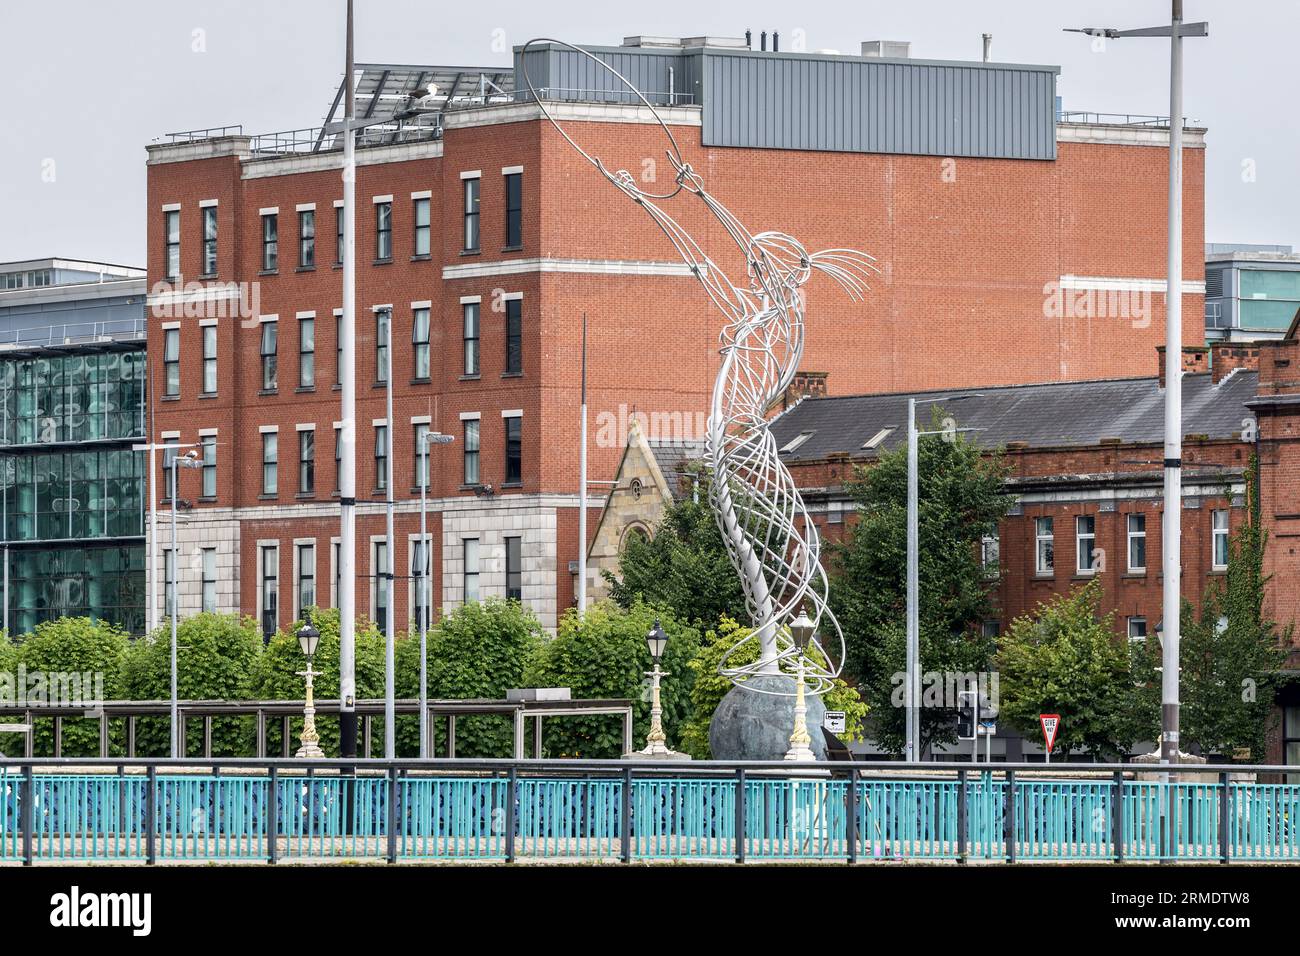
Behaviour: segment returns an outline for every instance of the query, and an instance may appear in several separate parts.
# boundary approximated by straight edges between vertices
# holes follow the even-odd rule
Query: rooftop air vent
[[[873,40],[861,42],[861,56],[866,57],[889,58],[910,58],[910,41]]]

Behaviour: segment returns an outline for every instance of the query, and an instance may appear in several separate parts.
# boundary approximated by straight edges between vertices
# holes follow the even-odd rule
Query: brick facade
[[[514,105],[449,113],[441,140],[357,151],[357,324],[358,574],[368,575],[370,537],[382,532],[382,496],[376,483],[373,422],[384,417],[385,388],[376,383],[376,306],[392,306],[395,494],[399,497],[396,620],[411,618],[404,573],[416,507],[413,418],[457,438],[432,450],[430,501],[437,606],[455,606],[462,596],[459,538],[480,534],[482,594],[502,593],[503,535],[517,529],[525,539],[524,597],[550,627],[574,599],[569,563],[577,558],[578,404],[582,315],[588,319],[590,478],[608,481],[618,466],[626,435],[600,440],[602,422],[626,421],[630,411],[664,416],[695,438],[716,370],[718,320],[658,229],[613,190],[529,107]],[[852,304],[830,283],[813,284],[805,365],[831,394],[951,386],[974,380],[996,384],[1131,375],[1130,356],[1162,338],[1162,296],[1154,294],[1144,317],[1114,318],[1052,308],[1053,288],[1148,288],[1164,271],[1160,229],[1134,227],[1163,219],[1165,153],[1157,140],[1085,142],[1062,126],[1058,159],[1047,162],[703,147],[697,113],[673,111],[682,151],[724,203],[755,230],[778,228],[801,238],[809,249],[855,246],[876,256],[882,271],[865,303]],[[335,318],[342,301],[333,212],[341,196],[339,152],[256,155],[242,136],[149,149],[147,223],[151,283],[166,275],[165,209],[180,210],[180,282],[198,286],[173,292],[156,286],[149,326],[153,436],[196,442],[200,428],[217,433],[217,494],[201,498],[198,472],[181,472],[181,497],[193,503],[190,538],[218,541],[232,580],[219,588],[222,608],[256,612],[261,585],[257,541],[279,541],[279,625],[292,621],[296,540],[315,539],[317,595],[324,604],[337,528],[333,430],[339,418]],[[592,105],[569,130],[609,166],[668,174],[660,129],[642,116]],[[1191,148],[1186,157],[1186,314],[1201,312],[1203,149]],[[735,264],[717,227],[684,195],[667,205],[721,262]],[[505,249],[504,172],[523,169],[522,247]],[[477,171],[481,187],[480,251],[463,250],[463,176]],[[480,421],[480,483],[492,485],[492,495],[478,495],[463,482],[464,417]],[[463,299],[480,300],[480,369],[464,374]],[[522,417],[522,481],[506,485],[504,411]],[[415,308],[430,311],[431,375],[414,378],[412,337]],[[163,396],[163,336],[173,322],[180,334],[180,395]],[[505,299],[520,298],[522,371],[506,372]],[[214,200],[217,208],[217,269],[201,276],[202,208]],[[300,425],[315,431],[315,486],[305,493],[296,481]],[[376,262],[376,197],[391,197],[393,256]],[[262,325],[276,319],[278,388],[262,388]],[[278,210],[279,264],[274,273],[262,269],[262,211]],[[413,202],[430,197],[431,255],[413,256]],[[202,394],[204,323],[217,319],[216,393]],[[262,436],[271,427],[278,436],[278,490],[262,494]],[[298,385],[302,319],[314,319],[315,383]],[[315,207],[315,267],[299,267],[299,211]],[[233,315],[218,286],[237,282],[249,314]],[[367,581],[357,581],[358,609],[367,609]],[[593,532],[602,504],[597,494],[589,516]]]

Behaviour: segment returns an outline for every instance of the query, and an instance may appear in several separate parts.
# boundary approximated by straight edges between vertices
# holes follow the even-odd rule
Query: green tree
[[[17,690],[16,686],[18,653],[16,648],[10,640],[7,633],[0,629],[0,702],[5,703],[12,702]],[[0,754],[16,756],[23,754],[23,740],[20,735],[0,734]]]
[[[262,700],[301,700],[305,692],[304,678],[298,675],[307,666],[295,635],[303,622],[295,621],[287,631],[277,632],[258,657],[251,682],[254,696]],[[372,622],[359,618],[355,627],[355,673],[357,699],[383,698],[384,693],[385,663],[385,639]],[[321,632],[313,667],[318,676],[314,677],[314,693],[317,699],[337,699],[339,692],[339,615],[337,609],[311,608],[310,613],[313,625]],[[328,755],[338,755],[338,714],[318,711],[316,721],[322,750]],[[267,723],[268,755],[281,754],[282,738],[279,720]],[[300,717],[291,721],[290,754],[296,752],[302,722]],[[375,752],[382,755],[382,721],[374,737]],[[359,750],[364,751],[364,742],[359,742]]]
[[[715,711],[725,695],[735,686],[729,678],[718,673],[723,655],[736,643],[746,637],[751,629],[743,627],[733,620],[724,617],[717,628],[706,633],[695,656],[688,663],[694,676],[691,691],[691,715],[682,728],[681,749],[697,759],[710,759],[709,726]],[[846,731],[841,737],[846,740],[861,740],[863,720],[868,709],[855,688],[837,678],[833,686],[822,697],[827,710],[844,710],[846,717]],[[757,660],[758,645],[751,643],[730,659],[738,666]],[[810,728],[810,732],[817,733],[816,728]]]
[[[1038,607],[1036,615],[1019,617],[1000,641],[997,662],[1000,678],[1000,717],[1029,737],[1040,732],[1039,715],[1053,712],[1061,717],[1055,748],[1066,754],[1080,750],[1098,758],[1126,758],[1134,741],[1142,734],[1134,720],[1139,702],[1127,642],[1115,632],[1115,612],[1102,614],[1100,608],[1103,592],[1100,580],[1094,580],[1070,593]]]
[[[688,664],[699,648],[699,633],[694,627],[680,623],[672,613],[639,602],[625,610],[608,601],[590,607],[584,617],[572,610],[562,618],[556,637],[542,646],[526,673],[526,685],[538,687],[571,687],[574,699],[631,699],[634,703],[634,748],[641,748],[648,730],[650,706],[649,681],[644,675],[653,666],[645,638],[657,617],[669,639],[661,667],[669,673],[661,688],[664,729],[673,747],[690,712],[690,695],[693,672]],[[544,727],[544,752],[551,757],[617,758],[622,752],[621,717],[613,716],[549,718]]]
[[[1253,761],[1266,760],[1266,740],[1274,714],[1273,701],[1291,639],[1290,625],[1279,634],[1277,624],[1264,616],[1264,595],[1270,579],[1262,572],[1267,535],[1259,520],[1256,465],[1253,459],[1247,471],[1247,520],[1231,535],[1226,573],[1207,585],[1199,612],[1188,602],[1183,603],[1181,614],[1180,743],[1184,750],[1231,759],[1238,749],[1249,749]],[[1160,680],[1154,669],[1160,662],[1161,649],[1157,640],[1148,640],[1144,664],[1148,677],[1144,712],[1150,739],[1158,737],[1160,714]]]
[[[995,535],[1010,502],[1002,487],[1008,470],[1000,455],[985,454],[936,408],[933,413],[933,429],[943,433],[921,437],[918,457],[919,641],[925,672],[966,673],[986,670],[995,647],[992,639],[982,637],[981,625],[991,614],[990,596],[997,582],[982,566],[979,547],[984,536]],[[905,446],[882,454],[875,464],[861,469],[846,488],[857,504],[857,521],[843,544],[833,549],[832,606],[845,632],[847,651],[846,671],[855,677],[872,711],[872,733],[883,747],[900,754],[904,745],[905,709],[900,705],[905,667],[907,455]],[[955,740],[952,709],[921,708],[921,742],[923,754],[932,744]]]
[[[612,598],[626,610],[638,602],[672,608],[678,619],[700,627],[714,626],[723,616],[739,619],[747,619],[744,597],[739,578],[731,562],[708,499],[708,475],[700,468],[696,487],[697,495],[672,504],[667,510],[652,538],[630,535],[620,561],[618,578],[605,571]]]
[[[17,662],[25,669],[29,694],[44,693],[49,703],[69,703],[64,698],[70,696],[86,701],[119,699],[123,696],[122,665],[128,642],[128,634],[113,624],[85,617],[73,618],[63,617],[42,623],[18,645]],[[97,756],[99,752],[99,719],[65,718],[63,722],[63,756]],[[34,753],[43,756],[53,755],[53,718],[36,716],[34,722]],[[110,753],[121,753],[124,740],[119,728],[111,728]],[[38,673],[45,678],[44,691],[36,691],[31,680]]]
[[[544,632],[534,613],[517,602],[491,598],[485,601],[469,603],[442,617],[428,633],[427,654],[428,695],[430,699],[504,699],[507,690],[524,686],[525,669],[542,644]],[[457,720],[457,757],[511,757],[513,753],[513,721],[502,715],[461,716]],[[419,642],[417,632],[400,643],[397,652],[397,693],[402,698],[419,699]],[[418,754],[419,726],[414,718],[401,718],[399,729],[399,753],[413,756]],[[433,754],[446,755],[446,719],[439,719],[434,723]]]
[[[1253,761],[1262,762],[1266,755],[1266,737],[1273,714],[1274,688],[1286,656],[1281,647],[1290,640],[1289,629],[1284,643],[1279,641],[1276,625],[1262,616],[1265,579],[1261,571],[1265,533],[1255,524],[1242,526],[1231,541],[1229,563],[1224,580],[1208,586],[1199,616],[1184,606],[1180,655],[1182,663],[1182,702],[1179,732],[1185,747],[1192,744],[1204,754],[1217,754],[1231,758],[1238,748],[1250,749]]]
[[[177,622],[177,683],[179,699],[240,701],[253,698],[253,677],[263,645],[260,629],[254,618],[228,614],[200,613]],[[168,700],[170,696],[170,623],[164,622],[150,635],[133,643],[125,655],[122,680],[128,697],[133,700]],[[253,756],[255,752],[255,721],[253,717],[214,718],[213,724],[212,756]],[[136,753],[141,756],[166,756],[170,749],[169,718],[149,718],[138,720],[136,734]],[[185,754],[202,754],[204,728],[199,718],[187,721]]]

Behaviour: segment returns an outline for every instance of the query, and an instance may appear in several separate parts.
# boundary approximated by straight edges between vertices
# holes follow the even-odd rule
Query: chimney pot
[[[1217,384],[1239,368],[1258,371],[1260,366],[1260,350],[1257,344],[1249,343],[1241,343],[1219,342],[1211,345],[1211,363],[1212,381]]]
[[[1209,349],[1204,346],[1193,346],[1183,345],[1182,350],[1181,372],[1185,375],[1206,373],[1209,369]],[[1158,357],[1159,387],[1162,391],[1166,386],[1165,345],[1157,346]]]

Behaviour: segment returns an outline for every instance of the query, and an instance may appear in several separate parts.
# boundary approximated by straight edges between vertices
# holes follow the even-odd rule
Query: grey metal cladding
[[[707,47],[684,48],[586,47],[627,78],[655,105],[672,103],[702,105],[702,143],[709,146],[864,152],[941,156],[1051,160],[1056,158],[1055,83],[1058,67],[760,52]],[[610,73],[571,49],[540,47],[527,54],[532,83],[556,99],[633,103],[636,98]],[[521,52],[515,50],[516,87],[525,98]]]
[[[947,156],[1051,160],[1056,157],[1055,67],[897,60],[702,50],[703,125],[702,138],[704,145]]]
[[[698,61],[700,52],[658,48],[604,48],[588,47],[590,51],[624,76],[654,105],[668,105],[670,91],[674,94],[673,101],[678,104],[699,104],[700,96],[697,82],[699,71],[690,61]],[[586,57],[565,48],[535,47],[528,54],[529,76],[537,90],[545,89],[549,97],[557,99],[635,103],[637,98],[614,75]],[[514,53],[517,89],[521,90],[520,98],[528,97],[521,68],[523,55],[517,49]]]

